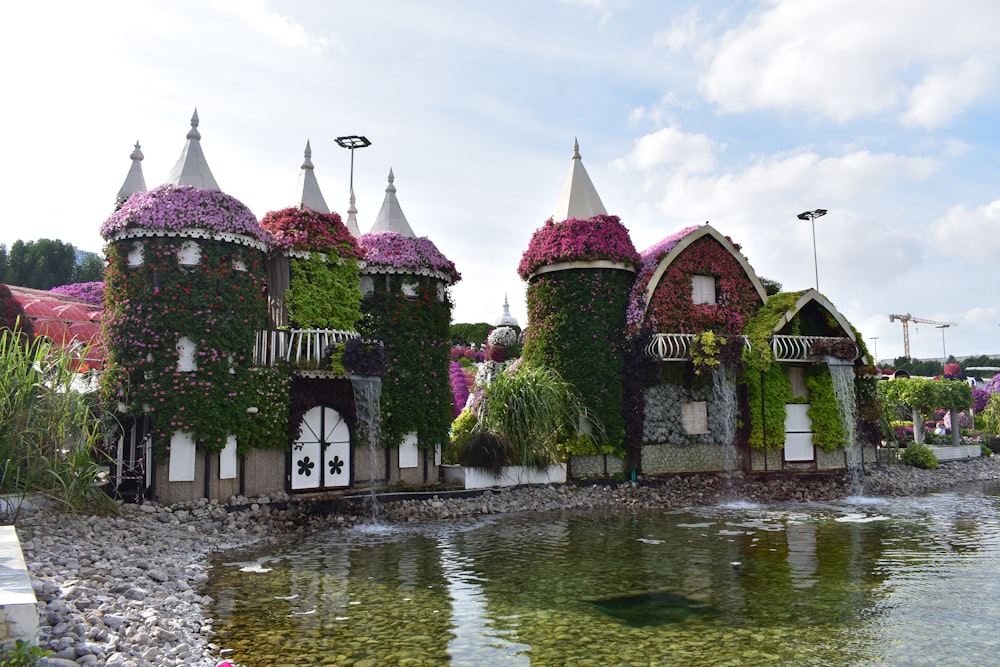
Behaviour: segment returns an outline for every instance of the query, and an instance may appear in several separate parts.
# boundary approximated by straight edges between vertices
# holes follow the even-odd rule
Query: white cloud
[[[718,38],[711,63],[699,82],[703,95],[723,111],[738,112],[761,109],[778,109],[820,113],[839,122],[879,113],[900,113],[908,123],[929,127],[941,125],[985,94],[993,80],[990,68],[983,64],[997,59],[1000,47],[990,26],[1000,20],[1000,4],[968,0],[946,3],[915,3],[904,0],[846,0],[834,3],[823,0],[771,0],[763,10],[746,15],[742,23]],[[949,110],[944,103],[946,96],[954,96]],[[977,17],[973,20],[956,20],[956,16]]]
[[[678,18],[672,20],[670,26],[656,35],[654,39],[654,45],[665,48],[672,53],[676,53],[687,50],[699,48],[699,43],[701,36],[701,23],[697,7],[693,7]]]
[[[217,0],[222,8],[238,16],[259,33],[282,46],[301,49],[317,53],[327,50],[330,46],[330,39],[324,36],[316,36],[309,33],[304,26],[296,22],[289,17],[267,9],[264,0]]]
[[[933,236],[943,255],[955,261],[965,260],[985,264],[992,264],[1000,254],[1000,200],[995,200],[983,206],[972,208],[962,205],[957,205],[948,210],[944,217],[934,223]]]
[[[667,127],[642,137],[635,142],[633,150],[627,156],[615,161],[614,166],[618,168],[628,168],[642,171],[668,164],[679,173],[700,173],[712,170],[716,164],[717,143],[705,135],[685,133],[673,127]]]
[[[907,111],[901,116],[904,124],[929,128],[935,128],[946,124],[975,102],[981,96],[988,91],[995,81],[995,67],[979,57],[970,57],[957,66],[942,66],[929,73],[910,92]]]

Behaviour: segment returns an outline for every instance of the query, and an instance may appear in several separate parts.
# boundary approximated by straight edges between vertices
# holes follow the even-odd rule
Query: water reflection
[[[206,592],[217,601],[211,610],[222,645],[236,650],[236,660],[251,667],[270,665],[603,665],[634,661],[641,664],[990,664],[998,644],[993,631],[999,621],[996,574],[1000,567],[1000,503],[996,486],[982,486],[919,498],[806,505],[718,507],[679,512],[632,515],[561,513],[516,516],[371,530],[332,531],[276,551],[224,555],[217,560]],[[608,600],[642,603],[683,600],[719,614],[691,614],[670,625],[618,618],[589,603]]]

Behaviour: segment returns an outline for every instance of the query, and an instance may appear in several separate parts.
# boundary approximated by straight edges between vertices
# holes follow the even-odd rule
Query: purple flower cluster
[[[102,306],[105,283],[102,281],[96,281],[92,282],[73,283],[55,287],[48,291],[59,294],[74,297],[93,305]]]
[[[468,402],[469,392],[468,379],[461,365],[455,361],[449,362],[449,381],[452,392],[453,400],[453,413],[456,418]]]
[[[644,314],[644,304],[645,292],[652,277],[661,259],[671,251],[680,241],[699,228],[698,226],[689,226],[665,238],[642,252],[638,273],[633,285],[626,316],[628,326],[633,329],[641,324]]]
[[[136,193],[125,202],[122,207],[108,218],[101,226],[101,235],[107,241],[122,232],[132,228],[169,231],[188,229],[197,229],[248,236],[264,243],[270,243],[270,235],[261,228],[252,212],[243,204],[233,197],[219,191],[199,189],[191,186],[180,186],[166,184],[146,192]]]
[[[597,215],[585,220],[573,218],[557,223],[549,219],[542,227],[535,231],[518,266],[518,274],[525,280],[542,266],[563,262],[604,260],[628,264],[634,267],[638,266],[640,258],[630,238],[628,231],[617,216]]]
[[[369,266],[374,268],[383,267],[403,273],[430,270],[447,276],[452,284],[462,279],[453,262],[443,255],[427,237],[411,238],[394,232],[364,233],[357,241],[366,254],[365,260]]]

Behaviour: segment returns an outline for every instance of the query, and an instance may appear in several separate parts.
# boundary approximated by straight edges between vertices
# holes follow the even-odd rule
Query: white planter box
[[[982,453],[980,445],[961,445],[957,446],[928,446],[934,454],[938,461],[963,460],[980,457]]]
[[[471,468],[450,465],[442,467],[444,483],[462,483],[465,489],[478,489],[524,485],[545,484],[561,484],[566,482],[566,464],[558,464],[542,468],[534,468],[519,466],[506,466],[502,468],[499,475],[494,475],[489,469]]]

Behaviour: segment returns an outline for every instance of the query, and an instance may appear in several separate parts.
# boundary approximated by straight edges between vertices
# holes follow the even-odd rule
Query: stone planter
[[[561,484],[566,482],[566,464],[557,464],[542,468],[536,468],[520,466],[508,466],[502,467],[499,475],[495,475],[492,471],[482,468],[471,468],[453,465],[442,466],[442,474],[444,483],[461,483],[465,489],[483,489],[488,488],[543,484]]]

